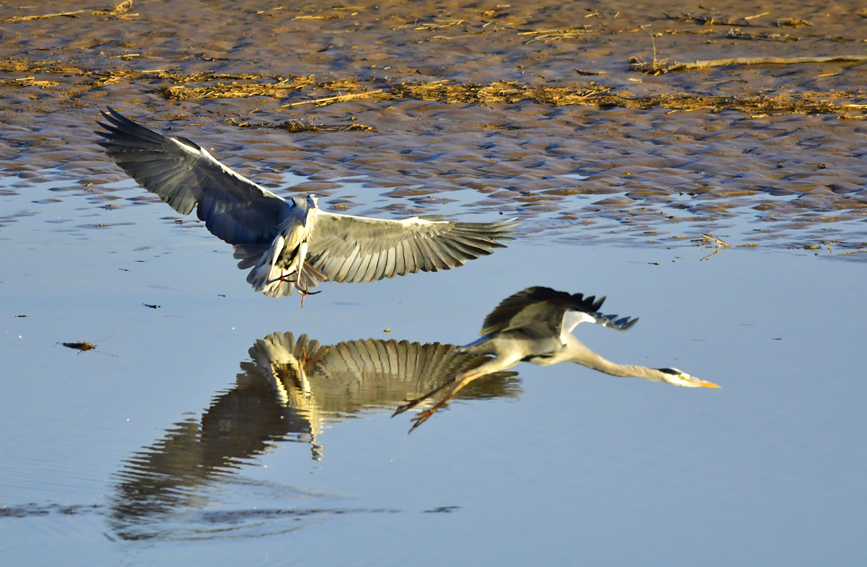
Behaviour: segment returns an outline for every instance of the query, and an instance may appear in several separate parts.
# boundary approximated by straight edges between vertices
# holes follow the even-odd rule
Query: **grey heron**
[[[504,247],[516,219],[487,223],[445,221],[439,218],[411,218],[403,220],[386,220],[326,212],[320,209],[315,195],[285,199],[231,170],[194,142],[180,136],[165,136],[133,121],[109,107],[98,123],[104,130],[96,132],[103,138],[99,143],[120,168],[147,190],[157,195],[179,213],[187,215],[196,207],[198,217],[212,234],[232,245],[239,269],[251,269],[246,279],[254,289],[272,297],[290,295],[297,289],[304,296],[321,281],[348,282],[368,282],[412,273],[445,270],[464,265],[467,261],[492,253],[493,248]]]
[[[479,339],[460,348],[459,352],[492,356],[490,360],[479,366],[459,373],[439,387],[397,408],[393,415],[398,415],[446,389],[444,397],[431,408],[421,412],[416,416],[410,432],[423,423],[467,384],[490,373],[506,370],[524,361],[543,366],[564,362],[573,362],[610,375],[622,377],[637,377],[684,387],[698,387],[719,388],[717,384],[699,379],[675,368],[654,368],[614,363],[593,352],[576,338],[571,331],[580,323],[589,322],[620,331],[628,331],[639,319],[599,313],[605,298],[585,297],[581,293],[571,294],[544,287],[530,287],[505,299],[485,318]]]

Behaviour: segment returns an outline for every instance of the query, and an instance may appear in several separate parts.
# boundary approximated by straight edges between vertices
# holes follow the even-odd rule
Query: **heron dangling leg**
[[[306,296],[311,295],[315,295],[321,293],[322,290],[313,292],[309,292],[309,287],[305,287],[304,289],[297,287],[297,280],[296,283],[296,288],[301,296],[302,298],[301,302],[301,306],[303,307]]]
[[[269,284],[278,281],[282,283],[288,283],[295,284],[296,289],[302,298],[301,305],[303,307],[306,296],[319,294],[323,290],[312,292],[309,291],[309,284],[302,289],[299,285],[300,279],[296,272],[294,280],[289,278],[294,274],[290,273],[288,274],[282,274],[278,277],[267,281],[266,284]]]
[[[485,371],[479,372],[481,367],[457,376],[451,381],[446,383],[452,386],[441,400],[436,404],[430,408],[421,412],[412,419],[413,424],[408,433],[410,433],[431,417],[435,413],[440,409],[456,394],[464,387],[471,382],[476,379],[487,374]]]
[[[392,416],[392,418],[408,410],[413,408],[423,401],[435,395],[450,385],[454,383],[456,377],[452,378],[433,390],[417,398],[411,400],[404,404],[398,406]]]
[[[421,412],[411,420],[415,422],[408,432],[410,433],[422,424],[441,408],[455,395],[468,384],[479,378],[500,370],[503,368],[503,360],[495,359],[479,366],[479,367],[459,374],[434,390],[417,399],[411,401],[399,407],[393,415],[397,415],[413,407],[422,401],[436,394],[447,387],[451,386],[445,396],[436,404],[430,408]]]

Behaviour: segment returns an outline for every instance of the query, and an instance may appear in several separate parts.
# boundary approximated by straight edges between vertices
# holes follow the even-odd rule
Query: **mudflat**
[[[567,240],[608,240],[654,244],[680,242],[710,232],[734,245],[833,248],[856,260],[867,246],[863,222],[865,212],[867,35],[867,12],[859,2],[729,3],[725,11],[669,2],[562,3],[547,0],[517,4],[385,0],[374,4],[319,6],[315,3],[211,2],[204,4],[175,1],[84,7],[76,1],[0,6],[0,95],[2,99],[0,168],[26,182],[62,177],[101,195],[111,193],[104,184],[123,178],[95,146],[92,131],[100,110],[109,105],[158,130],[177,132],[211,149],[218,158],[268,186],[281,186],[288,172],[308,178],[292,190],[331,194],[341,178],[357,177],[387,196],[406,198],[390,207],[398,212],[436,213],[443,203],[478,195],[466,212],[499,211],[525,219],[524,231],[548,230]],[[344,196],[331,205],[355,210],[355,200]]]

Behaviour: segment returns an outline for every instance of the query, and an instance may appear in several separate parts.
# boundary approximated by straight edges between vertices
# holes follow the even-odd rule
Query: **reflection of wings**
[[[316,440],[326,424],[374,408],[389,409],[446,381],[456,373],[479,365],[485,360],[484,356],[457,353],[454,345],[411,343],[407,341],[357,340],[324,347],[304,334],[297,338],[291,333],[275,333],[257,341],[249,350],[252,361],[243,361],[234,387],[217,395],[201,419],[187,419],[170,427],[162,438],[131,456],[116,475],[116,494],[112,501],[111,520],[117,534],[124,539],[154,537],[148,530],[162,531],[160,521],[179,508],[196,505],[199,499],[209,497],[200,487],[218,480],[250,459],[285,440],[310,443],[314,459],[321,459],[321,449]],[[467,398],[517,397],[520,392],[514,372],[502,372],[469,387],[463,393]]]
[[[257,341],[249,353],[260,369],[272,375],[279,397],[292,406],[306,408],[310,413],[314,433],[318,430],[317,423],[321,417],[336,417],[376,408],[390,408],[443,383],[458,373],[477,367],[487,360],[487,356],[458,352],[454,345],[435,343],[423,344],[405,341],[370,339],[343,342],[324,347],[302,335],[296,339],[292,333],[275,333]],[[475,398],[514,395],[514,386],[507,379],[515,376],[514,371],[492,375],[492,380],[466,392],[465,397]]]

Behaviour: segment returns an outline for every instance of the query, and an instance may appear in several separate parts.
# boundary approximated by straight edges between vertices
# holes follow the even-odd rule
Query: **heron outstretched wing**
[[[518,328],[529,329],[536,329],[543,334],[555,335],[560,334],[565,312],[572,311],[587,313],[596,313],[604,301],[604,297],[596,299],[594,295],[586,298],[581,294],[570,294],[545,287],[531,287],[505,298],[485,319],[480,334],[484,335]]]
[[[563,321],[563,332],[571,332],[579,323],[586,322],[594,323],[609,328],[620,331],[626,331],[632,328],[638,322],[639,318],[621,317],[617,314],[587,313],[580,311],[569,310],[564,314]]]
[[[509,239],[510,228],[517,224],[514,220],[488,223],[466,223],[416,217],[398,221],[329,213],[318,208],[309,241],[307,261],[331,280],[338,282],[367,282],[412,273],[444,270],[464,265],[467,261],[492,253],[492,248],[505,247],[499,241]]]
[[[196,206],[198,218],[204,222],[211,233],[230,244],[269,244],[276,233],[279,222],[285,218],[291,208],[291,204],[275,194],[229,169],[192,141],[181,137],[168,137],[138,124],[109,107],[102,115],[106,122],[97,122],[105,130],[95,132],[104,138],[100,143],[119,166],[147,190],[157,195],[179,213],[187,216]]]

